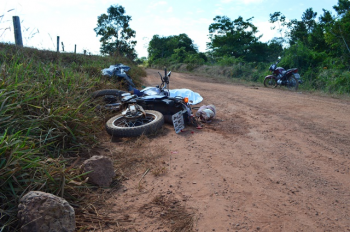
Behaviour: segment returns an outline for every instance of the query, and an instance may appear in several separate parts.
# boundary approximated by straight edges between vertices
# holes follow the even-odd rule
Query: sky
[[[131,16],[130,27],[135,30],[137,43],[136,50],[139,57],[148,57],[147,46],[153,35],[166,36],[177,35],[184,33],[188,35],[198,47],[199,52],[205,52],[209,34],[208,29],[215,16],[226,16],[233,20],[241,16],[245,20],[254,16],[252,23],[257,26],[259,31],[258,35],[262,35],[261,41],[266,42],[279,35],[276,31],[271,30],[272,24],[268,22],[270,14],[280,11],[286,16],[287,20],[296,19],[300,20],[303,13],[306,9],[311,8],[318,13],[317,18],[323,13],[322,9],[330,10],[334,15],[333,5],[337,5],[338,0],[218,0],[122,0],[116,1],[103,0],[0,0],[0,42],[14,43],[14,38],[12,16],[19,16],[21,23],[22,34],[24,46],[56,51],[57,47],[57,36],[60,36],[60,43],[63,41],[65,52],[74,52],[74,46],[77,45],[77,52],[82,54],[84,50],[92,54],[99,54],[100,42],[93,29],[97,26],[97,17],[106,12],[111,5],[120,5],[124,7],[127,15]]]

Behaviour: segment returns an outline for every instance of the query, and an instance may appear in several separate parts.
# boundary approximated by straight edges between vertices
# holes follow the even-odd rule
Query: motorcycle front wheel
[[[295,75],[291,75],[291,76],[287,78],[287,82],[286,87],[291,91],[297,91],[298,87],[298,80],[293,76]]]
[[[267,77],[264,81],[264,86],[268,88],[276,88],[277,86],[277,84],[276,79],[269,79]]]
[[[135,118],[129,118],[120,114],[113,117],[106,122],[106,129],[107,133],[113,136],[118,137],[136,137],[145,134],[145,135],[153,133],[162,127],[164,123],[164,118],[163,114],[157,111],[150,110],[146,110],[146,116],[143,115],[139,117]]]

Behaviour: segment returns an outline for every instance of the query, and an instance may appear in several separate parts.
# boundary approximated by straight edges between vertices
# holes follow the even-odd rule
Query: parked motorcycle
[[[167,89],[171,72],[167,74],[165,69],[165,73],[164,78],[159,72],[162,83],[160,86],[152,87],[148,87],[140,91],[143,96],[139,96],[118,90],[103,90],[92,93],[94,98],[107,94],[107,98],[104,99],[108,101],[107,107],[116,107],[116,109],[123,109],[122,113],[115,116],[108,120],[106,124],[106,130],[111,135],[119,137],[134,137],[143,134],[150,134],[162,127],[165,121],[173,124],[177,133],[182,129],[183,129],[185,124],[192,124],[198,127],[198,123],[192,112],[192,109],[189,101],[187,97],[169,97],[169,89]]]
[[[278,60],[278,61],[270,66],[269,71],[271,71],[272,75],[269,75],[265,77],[264,82],[264,86],[270,88],[275,88],[279,86],[281,86],[285,87],[290,90],[295,91],[298,89],[298,85],[302,83],[302,81],[298,72],[298,69],[296,68],[285,70],[285,69],[281,67],[276,67],[280,60],[280,56]]]

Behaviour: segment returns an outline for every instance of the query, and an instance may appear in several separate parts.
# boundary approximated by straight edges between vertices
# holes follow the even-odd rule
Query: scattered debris
[[[211,120],[215,117],[216,113],[216,109],[214,105],[203,105],[205,106],[201,106],[196,113],[196,117],[199,117],[201,121],[206,122],[211,122]]]

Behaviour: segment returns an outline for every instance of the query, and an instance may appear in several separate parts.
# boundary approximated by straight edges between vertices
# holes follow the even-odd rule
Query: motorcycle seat
[[[149,96],[144,96],[141,98],[147,100],[158,99],[163,99],[168,97],[164,95],[151,95]]]

